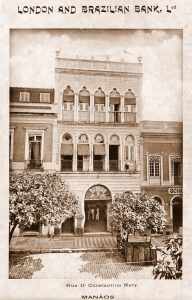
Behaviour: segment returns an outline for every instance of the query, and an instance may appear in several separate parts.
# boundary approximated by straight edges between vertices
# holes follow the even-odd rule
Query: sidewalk
[[[117,250],[116,245],[116,237],[110,236],[95,236],[73,237],[68,237],[51,238],[45,237],[13,237],[10,246],[10,251],[15,253],[20,252],[40,253],[63,252],[67,252],[90,251],[106,251]]]
[[[54,238],[42,237],[13,237],[10,246],[10,251],[15,253],[22,252],[38,253],[65,252],[85,252],[92,251],[90,252],[97,251],[117,251],[117,244],[116,237],[112,236],[84,236],[82,237],[67,236],[63,237]],[[165,240],[164,236],[156,238],[152,238],[152,243],[154,246],[161,247],[163,244],[163,240]]]

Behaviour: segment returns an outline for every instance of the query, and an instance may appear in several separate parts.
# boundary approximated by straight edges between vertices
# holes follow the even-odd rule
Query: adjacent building
[[[102,232],[111,232],[108,216],[111,203],[115,194],[127,191],[142,192],[152,195],[163,205],[167,213],[166,232],[177,232],[182,230],[182,124],[174,122],[155,122],[142,120],[142,67],[141,58],[135,63],[72,59],[61,58],[58,52],[55,61],[55,85],[53,89],[43,89],[15,87],[10,88],[10,167],[15,170],[29,169],[33,172],[42,172],[46,170],[56,170],[62,178],[79,197],[79,211],[76,216],[54,227],[32,228],[39,231],[42,235],[52,234],[56,235],[71,234],[79,235]]]

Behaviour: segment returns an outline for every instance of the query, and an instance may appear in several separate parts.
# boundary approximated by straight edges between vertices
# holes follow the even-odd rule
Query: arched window
[[[85,134],[81,134],[78,139],[77,152],[77,170],[80,171],[88,171],[89,169],[89,154],[90,156],[89,147],[89,140],[87,135]]]
[[[67,86],[63,93],[63,102],[64,110],[73,110],[74,100],[74,92],[71,88],[70,86]]]
[[[113,88],[113,90],[110,94],[109,96],[110,108],[110,122],[119,122],[121,121],[120,108],[120,95],[118,91],[117,92],[116,88]]]
[[[93,152],[93,167],[94,171],[103,171],[104,169],[105,154],[105,148],[104,139],[102,135],[101,134],[97,134],[94,139]]]
[[[90,94],[88,90],[87,90],[85,86],[84,86],[82,90],[79,93],[79,110],[82,111],[89,111],[90,101]]]
[[[124,122],[133,123],[137,122],[136,121],[136,113],[135,115],[136,109],[136,97],[134,93],[133,93],[131,89],[128,89],[128,91],[124,96]]]
[[[70,86],[67,86],[63,93],[63,106],[62,119],[65,121],[73,121],[74,119],[74,92],[71,88]]]
[[[105,108],[105,93],[103,92],[101,87],[100,86],[96,92],[95,91],[94,98],[94,109],[95,113],[94,115],[95,119],[94,117],[95,122],[104,122],[105,120],[105,112],[104,114]]]
[[[90,119],[90,112],[89,114],[90,106],[90,94],[86,87],[82,87],[84,88],[79,92],[79,121],[86,122],[88,122]]]
[[[125,93],[124,98],[124,111],[129,112],[135,112],[136,100],[135,94],[133,93],[131,89],[130,90],[129,88],[127,93]]]
[[[61,152],[61,171],[72,171],[73,159],[73,140],[71,135],[67,133],[65,134],[64,134],[62,138],[61,149],[60,154]]]
[[[126,138],[125,144],[126,142],[125,149],[125,160],[128,161],[135,161],[135,140],[133,136],[132,135],[128,135]]]

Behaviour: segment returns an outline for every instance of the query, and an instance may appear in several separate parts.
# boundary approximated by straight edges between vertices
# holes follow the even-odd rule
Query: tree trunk
[[[11,229],[9,233],[9,244],[10,244],[14,231],[18,224],[16,222]]]

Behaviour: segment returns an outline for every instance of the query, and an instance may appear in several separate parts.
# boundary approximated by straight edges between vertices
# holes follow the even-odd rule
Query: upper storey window
[[[20,92],[20,98],[19,98],[21,102],[29,102],[30,100],[30,93],[28,92]]]
[[[136,103],[136,99],[135,95],[130,88],[129,90],[128,88],[128,92],[126,94],[125,92],[124,101],[124,111],[127,112],[135,112]]]
[[[90,94],[88,90],[87,91],[86,87],[82,87],[84,88],[79,92],[79,110],[82,111],[89,111],[90,103]]]
[[[96,92],[95,91],[94,97],[94,101],[95,111],[99,111],[98,112],[100,111],[103,112],[105,107],[105,94],[102,90],[100,86]]]
[[[50,93],[40,93],[40,102],[43,103],[50,103]]]
[[[74,100],[74,92],[71,88],[70,86],[66,86],[68,87],[64,90],[63,97],[63,102],[64,110],[73,110]]]
[[[160,177],[160,157],[158,156],[150,156],[149,159],[149,177]]]
[[[181,157],[179,156],[172,156],[170,157],[171,161],[171,184],[176,185],[182,185],[182,166]]]
[[[117,91],[115,87],[112,92],[111,92],[109,97],[110,101],[110,122],[121,122],[120,105],[120,95]]]

